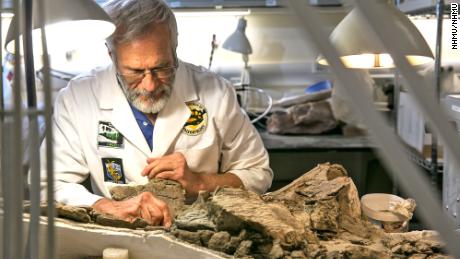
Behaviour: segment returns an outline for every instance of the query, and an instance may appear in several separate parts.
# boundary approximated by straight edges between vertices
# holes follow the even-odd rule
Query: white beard
[[[135,108],[144,113],[148,114],[152,113],[154,114],[160,112],[166,105],[171,95],[172,91],[172,87],[167,84],[162,84],[153,91],[149,92],[143,89],[139,90],[135,88],[131,89],[124,87],[125,92],[128,100]]]

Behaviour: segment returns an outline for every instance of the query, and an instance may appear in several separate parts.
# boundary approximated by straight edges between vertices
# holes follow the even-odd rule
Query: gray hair
[[[160,24],[167,24],[170,31],[172,49],[175,51],[178,43],[178,36],[176,19],[172,11],[163,0],[108,0],[103,6],[104,9],[115,23],[116,29],[114,33],[107,39],[107,45],[112,50],[116,50],[116,45],[122,43],[128,42],[139,37],[152,30],[152,26]]]

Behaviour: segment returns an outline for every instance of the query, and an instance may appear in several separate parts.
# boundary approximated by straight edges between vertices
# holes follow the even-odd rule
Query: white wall
[[[306,86],[323,79],[328,76],[320,73],[315,73],[313,66],[318,52],[314,47],[312,41],[305,36],[295,17],[285,8],[260,8],[251,10],[249,14],[244,15],[248,22],[247,35],[252,44],[253,53],[249,58],[253,82],[257,87],[266,88],[276,88],[282,91],[286,89]],[[224,15],[210,12],[204,13],[176,12],[179,29],[179,41],[178,54],[180,58],[188,62],[203,66],[208,67],[211,48],[212,35],[216,33],[218,46],[214,54],[212,70],[229,78],[233,77],[238,78],[243,64],[241,55],[225,50],[220,47],[225,40],[236,28],[238,20],[242,14],[232,15]],[[53,67],[72,72],[85,70],[92,66],[105,64],[109,61],[104,44],[102,42],[90,48],[86,47],[74,52],[53,56]],[[316,23],[323,28],[329,34],[345,15],[345,10],[337,8],[324,8],[319,13],[322,19]],[[435,31],[435,20],[415,20],[415,23],[427,40],[434,51]],[[460,61],[460,52],[443,47],[443,61],[455,64]],[[445,23],[443,39],[446,46],[450,40],[449,25]],[[243,13],[247,13],[247,9],[243,9]]]
[[[444,19],[443,22],[442,47],[442,56],[441,56],[443,63],[454,64],[460,63],[460,50],[458,49],[456,50],[452,49],[451,43],[452,39],[452,34],[451,19]],[[416,26],[427,41],[433,53],[435,53],[436,45],[436,38],[437,26],[435,17],[426,18],[422,18],[420,17],[411,19]]]
[[[248,22],[247,33],[248,38],[251,42],[253,49],[253,53],[250,57],[251,64],[264,64],[297,63],[301,62],[314,61],[318,53],[311,43],[303,37],[296,19],[288,10],[281,8],[274,11],[255,10],[249,15],[245,16]],[[218,43],[222,44],[225,39],[236,29],[237,22],[239,17],[237,16],[218,17],[214,16],[204,17],[181,17],[179,13],[178,18],[180,41],[179,53],[186,60],[191,60],[207,67],[210,50],[210,45],[212,34],[216,34]],[[241,57],[237,53],[233,53],[219,48],[215,54],[215,65],[242,64]],[[329,12],[323,14],[324,21],[318,21],[318,25],[324,26],[329,33],[333,28],[344,15],[343,12]],[[191,44],[191,39],[196,44]]]
[[[256,86],[265,88],[276,87],[289,87],[320,80],[314,76],[310,76],[312,71],[312,66],[318,54],[311,41],[304,37],[295,17],[286,9],[280,8],[273,10],[267,10],[259,9],[251,11],[250,15],[245,16],[248,26],[246,32],[248,38],[252,44],[253,54],[249,56],[249,63],[251,67],[253,82]],[[215,52],[211,69],[228,77],[237,76],[244,63],[240,54],[228,51],[220,47],[225,40],[236,28],[239,16],[227,16],[183,17],[179,12],[178,16],[179,34],[179,45],[178,54],[185,61],[208,67],[211,48],[212,35],[216,34],[219,47]],[[344,17],[344,12],[334,8],[321,13],[323,20],[317,22],[329,33],[333,30],[334,26]]]
[[[304,38],[295,18],[284,7],[274,9],[261,9],[251,10],[250,14],[245,16],[248,22],[247,35],[253,47],[253,53],[249,58],[249,63],[255,83],[263,87],[278,87],[282,85],[289,86],[308,83],[311,78],[304,76],[312,72],[311,65],[315,60],[318,53],[309,40]],[[214,54],[212,70],[229,77],[234,76],[238,77],[243,66],[242,55],[225,50],[220,47],[225,40],[235,29],[241,14],[233,15],[226,15],[209,13],[200,13],[196,15],[185,14],[176,12],[179,30],[179,40],[178,55],[182,60],[208,68],[211,46],[212,35],[216,33],[218,47]],[[107,55],[105,45],[101,42],[95,46],[82,48],[76,51],[54,55],[52,59],[52,66],[61,70],[77,73],[96,65],[101,65],[110,61]],[[323,21],[318,21],[318,25],[324,26],[325,30],[329,33],[345,14],[335,9],[327,9],[332,11],[322,12]]]

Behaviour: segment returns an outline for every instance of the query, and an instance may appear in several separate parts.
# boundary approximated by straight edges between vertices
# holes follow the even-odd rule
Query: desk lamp
[[[102,40],[109,36],[116,29],[110,18],[100,6],[92,0],[44,0],[45,14],[44,21],[48,48],[51,52],[55,49],[64,49],[68,50],[77,47],[86,42],[96,40]],[[32,34],[34,42],[34,52],[37,54],[41,53],[40,36],[40,24],[38,12],[38,6],[34,0],[32,15]],[[6,48],[8,52],[14,53],[14,34],[12,29],[18,21],[14,17],[6,37]],[[19,30],[22,39],[25,29],[22,25]]]
[[[345,66],[351,68],[367,69],[390,68],[394,67],[393,61],[387,51],[379,40],[372,36],[373,34],[363,14],[355,7],[338,25],[334,30],[330,36],[331,43],[335,46],[338,51]],[[394,25],[394,34],[396,38],[395,44],[397,44],[403,48],[410,65],[420,65],[433,61],[433,55],[427,43],[415,26],[404,14],[386,0],[376,0],[380,6],[380,10]],[[328,65],[324,58],[321,54],[316,61],[320,64]]]
[[[222,46],[223,48],[237,53],[241,53],[243,56],[243,60],[245,65],[241,75],[241,80],[240,82],[243,87],[250,85],[250,76],[248,63],[249,59],[249,56],[252,52],[252,48],[250,43],[245,33],[247,22],[243,17],[239,19],[238,24],[236,29],[225,41]]]
[[[272,105],[272,97],[263,90],[259,88],[251,87],[251,82],[249,68],[248,64],[249,56],[252,52],[252,48],[250,43],[245,33],[247,22],[243,17],[238,20],[238,24],[236,29],[225,41],[222,46],[223,48],[243,55],[244,67],[241,76],[240,82],[241,88],[236,90],[242,92],[244,101],[242,103],[239,95],[238,100],[243,109],[244,112],[248,113],[246,105],[248,97],[246,94],[247,91],[251,91],[257,94],[265,96],[267,100],[268,105],[261,114],[255,116],[250,122],[255,123],[261,119],[266,116],[271,109]]]

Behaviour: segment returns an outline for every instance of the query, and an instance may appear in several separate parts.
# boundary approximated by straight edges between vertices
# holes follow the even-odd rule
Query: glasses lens
[[[122,74],[123,79],[124,79],[127,84],[133,84],[138,83],[143,79],[144,75],[144,73],[129,73],[125,74]]]
[[[155,78],[162,80],[164,80],[168,79],[174,75],[176,71],[176,67],[169,67],[165,68],[161,68],[153,69],[148,72],[141,72],[125,73],[121,74],[121,76],[128,85],[131,85],[140,83],[146,74],[149,73]]]
[[[176,69],[173,67],[169,68],[167,68],[157,69],[151,70],[151,73],[155,75],[154,76],[160,79],[167,79],[173,75],[175,73]]]

